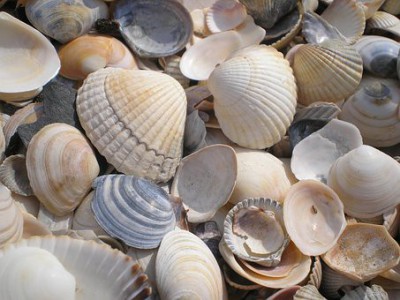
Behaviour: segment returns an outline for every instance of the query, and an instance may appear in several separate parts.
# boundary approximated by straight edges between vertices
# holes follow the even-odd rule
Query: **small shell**
[[[167,193],[161,188],[149,181],[132,176],[118,175],[108,175],[99,177],[94,181],[95,195],[91,205],[96,220],[106,232],[112,236],[120,239],[130,246],[142,249],[150,249],[158,247],[159,244],[164,236],[175,227],[175,216]]]
[[[382,31],[384,32],[388,32],[397,36],[400,36],[400,20],[395,16],[383,11],[378,11],[368,20],[367,25],[367,31],[372,31],[381,33]]]
[[[186,120],[185,126],[184,141],[184,147],[187,152],[191,153],[204,147],[207,146],[205,139],[207,134],[207,132],[204,121],[200,118],[198,109],[194,111],[187,115]]]
[[[234,28],[241,24],[245,19],[247,15],[246,12],[246,8],[240,3],[234,0],[219,0],[213,4],[208,11],[206,17],[206,22],[209,29],[212,33],[215,33],[229,30]]]
[[[380,7],[385,1],[386,0],[355,0],[362,6],[364,10],[365,16],[366,19],[370,19],[377,11]]]
[[[13,192],[25,196],[32,196],[33,192],[31,187],[27,173],[26,161],[24,155],[12,155],[5,159],[0,167],[0,181],[8,188]]]
[[[308,285],[304,286],[297,291],[293,298],[293,300],[326,300],[326,298],[321,295],[316,287],[312,285]]]
[[[188,88],[190,84],[190,79],[186,77],[181,73],[179,65],[180,65],[181,57],[180,57],[176,55],[172,55],[174,56],[163,57],[165,58],[160,58],[160,63],[163,67],[166,74],[169,75],[179,82],[184,89]]]
[[[346,292],[344,296],[340,299],[343,300],[389,300],[389,297],[387,292],[381,287],[377,285],[373,285],[369,287],[362,285],[353,290]]]
[[[400,13],[400,2],[396,0],[386,0],[382,6],[381,5],[381,9],[393,15],[399,15]]]
[[[4,186],[0,183],[0,248],[4,247],[7,243],[13,243],[17,241],[22,237],[23,229],[23,217],[22,213],[11,196],[11,192]]]
[[[396,241],[392,238],[384,227],[380,225],[365,224],[359,223],[358,224],[348,225],[334,247],[321,257],[329,267],[337,271],[354,280],[367,281],[373,278],[384,271],[388,270],[397,265],[400,261],[400,248]]]
[[[255,284],[239,275],[230,268],[227,264],[223,264],[222,268],[224,277],[226,282],[227,283],[232,287],[238,290],[244,291],[248,291],[255,290],[262,288],[262,286]]]

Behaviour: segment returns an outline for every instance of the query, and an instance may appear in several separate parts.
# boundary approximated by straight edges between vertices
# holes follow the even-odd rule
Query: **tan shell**
[[[54,123],[44,127],[37,133],[33,137],[28,146],[26,157],[27,169],[30,184],[35,194],[42,203],[53,213],[59,216],[67,214],[76,208],[90,190],[92,181],[96,178],[99,172],[99,167],[93,150],[82,133],[75,128],[69,125],[60,123]]]
[[[297,291],[293,298],[293,300],[326,300],[326,298],[321,295],[316,287],[312,285],[308,285],[304,286]]]
[[[87,135],[99,152],[120,172],[130,175],[134,175],[157,181],[166,182],[173,176],[181,158],[186,112],[186,96],[180,84],[170,76],[151,71],[126,70],[111,68],[105,68],[89,75],[78,92],[77,101],[77,112],[82,125]]]
[[[39,212],[40,207],[40,203],[38,199],[34,196],[24,196],[14,193],[12,193],[12,197],[15,201],[17,205],[23,213],[24,212],[25,212],[37,217]]]
[[[381,5],[381,9],[393,15],[397,15],[400,14],[400,2],[396,0],[386,0],[382,6]]]
[[[22,237],[23,229],[23,217],[22,213],[11,196],[11,192],[4,186],[0,183],[0,248],[1,248],[10,243],[13,243],[17,241]]]
[[[113,37],[98,35],[91,35],[87,34],[77,38],[60,48],[58,54],[61,61],[61,65],[60,74],[65,77],[74,80],[82,80],[86,78],[88,74],[105,67],[112,67],[128,69],[138,69],[135,59],[129,49],[121,42]]]
[[[315,286],[318,290],[320,288],[322,280],[322,264],[321,260],[319,256],[315,256],[314,259],[313,265],[310,273],[309,280],[307,284]]]
[[[382,11],[378,11],[368,20],[367,25],[367,30],[372,30],[380,32],[382,31],[391,33],[399,37],[400,33],[400,20],[395,16],[389,13]]]
[[[375,277],[380,273],[389,269],[397,265],[400,261],[400,248],[396,241],[392,238],[384,227],[380,225],[365,224],[357,223],[359,224],[348,225],[335,246],[322,256],[323,261],[331,268],[354,280],[367,281]]]
[[[29,238],[33,236],[43,236],[50,235],[52,234],[50,230],[42,223],[38,221],[35,217],[28,213],[23,213],[23,233],[22,238]]]
[[[27,173],[26,162],[24,155],[12,155],[7,157],[0,166],[0,181],[8,188],[13,192],[25,196],[32,196],[33,192],[31,187]]]

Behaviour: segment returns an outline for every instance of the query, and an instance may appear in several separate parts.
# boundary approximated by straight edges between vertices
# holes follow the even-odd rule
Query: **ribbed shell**
[[[389,13],[382,11],[378,11],[368,20],[367,25],[367,29],[387,29],[395,26],[399,24],[400,23],[399,19],[395,16]]]
[[[322,280],[322,264],[321,260],[319,256],[315,256],[314,259],[313,266],[312,266],[309,278],[308,285],[312,285],[316,287],[318,289],[320,288]]]
[[[316,287],[312,285],[308,285],[304,286],[297,291],[293,298],[295,300],[326,300],[326,298],[321,295]]]
[[[26,15],[31,23],[41,32],[55,39],[61,43],[65,43],[88,32],[94,24],[97,19],[102,18],[108,18],[108,8],[104,1],[98,0],[70,0],[66,1],[60,0],[33,0],[27,2],[25,8]]]
[[[29,196],[33,195],[33,192],[29,182],[27,174],[25,155],[18,155],[12,155],[6,158],[3,162],[0,167],[0,181],[8,188],[13,192],[25,196]]]
[[[387,292],[381,287],[377,285],[373,285],[370,287],[362,285],[353,290],[347,291],[343,297],[342,296],[341,300],[389,300],[389,297]]]
[[[247,15],[245,6],[233,0],[219,0],[212,5],[208,11],[206,17],[206,21],[208,29],[213,33],[229,30],[234,28],[241,24],[245,19]]]
[[[214,110],[222,130],[227,137],[241,146],[254,149],[263,149],[273,145],[281,140],[294,117],[296,102],[296,86],[292,72],[288,62],[275,48],[268,46],[252,46],[237,52],[234,57],[223,63],[213,71],[208,81],[208,87],[214,97]]]
[[[168,233],[162,241],[156,257],[156,277],[158,290],[162,299],[166,300],[181,299],[199,299],[218,300],[225,299],[225,286],[220,269],[214,256],[204,243],[200,239],[190,232],[180,230]]]
[[[4,186],[0,183],[0,249],[4,246],[9,243],[13,243],[17,241],[22,237],[23,229],[23,216],[19,208],[16,204],[14,200],[11,196],[11,192]]]
[[[110,68],[106,68],[90,74],[78,92],[77,101],[77,112],[82,125],[87,135],[99,152],[119,171],[128,175],[134,175],[147,178],[156,181],[167,181],[173,176],[181,158],[186,112],[186,97],[183,89],[178,82],[170,76],[153,71],[126,70]]]
[[[66,215],[77,207],[90,190],[92,181],[96,178],[99,172],[99,166],[92,148],[82,133],[75,128],[69,125],[61,123],[54,123],[44,127],[37,133],[33,137],[28,146],[26,157],[27,171],[30,184],[35,195],[40,201],[49,211],[58,216]]]
[[[163,237],[170,231],[174,229],[175,223],[175,216],[167,193],[161,188],[149,181],[132,176],[118,175],[99,176],[94,182],[95,195],[91,205],[96,220],[107,233],[122,240],[128,245],[136,248],[145,249],[157,248]]]
[[[400,2],[397,0],[386,0],[384,4],[381,7],[381,9],[393,15],[397,15],[400,14]]]
[[[317,45],[308,44],[300,46],[294,55],[294,61],[292,66],[298,89],[298,102],[304,105],[308,105],[318,101],[334,102],[342,100],[352,94],[358,86],[361,80],[363,68],[361,57],[353,47],[336,42],[328,42]]]

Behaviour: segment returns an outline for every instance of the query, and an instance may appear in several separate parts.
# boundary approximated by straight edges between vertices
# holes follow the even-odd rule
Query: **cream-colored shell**
[[[400,35],[400,20],[395,16],[389,13],[382,11],[378,11],[368,20],[367,25],[367,30],[371,30],[386,31],[395,35],[398,36]]]
[[[328,178],[328,185],[336,192],[343,203],[346,214],[354,217],[363,218],[371,218],[382,214],[396,207],[400,202],[400,190],[397,188],[400,184],[400,165],[394,159],[382,152],[370,146],[363,145],[345,154],[332,165]]]
[[[234,0],[218,0],[211,6],[207,13],[206,17],[206,21],[208,29],[213,33],[215,33],[229,30],[234,28],[241,24],[245,19],[247,15],[246,13],[246,9],[244,5]]]
[[[22,237],[23,229],[23,217],[22,213],[11,196],[11,192],[4,186],[0,183],[0,248],[4,247],[7,243],[13,243],[17,241]]]
[[[400,2],[396,0],[386,0],[382,6],[381,5],[381,9],[393,15],[397,15],[400,14]]]
[[[365,14],[365,18],[367,19],[371,18],[380,7],[385,1],[386,0],[356,0],[363,8]]]
[[[308,285],[304,286],[297,291],[293,298],[293,300],[326,300],[326,298],[321,295],[316,287],[312,285]]]
[[[208,87],[214,97],[214,110],[222,130],[227,137],[241,146],[254,149],[261,149],[272,146],[281,140],[293,119],[296,105],[296,86],[293,74],[288,62],[274,47],[262,45],[249,47],[236,52],[233,57],[217,67],[210,76],[208,83]]]
[[[341,300],[389,300],[390,298],[387,293],[382,287],[377,285],[373,285],[370,287],[363,285],[360,286],[353,290],[347,291],[343,297],[342,296]]]
[[[54,123],[44,127],[37,133],[33,137],[28,146],[26,157],[27,171],[31,186],[34,193],[47,209],[56,215],[61,216],[73,211],[80,203],[90,190],[92,181],[96,178],[99,172],[99,167],[93,150],[86,139],[80,131],[69,125],[61,123]]]
[[[105,68],[89,75],[78,92],[77,99],[77,110],[79,118],[87,136],[100,153],[120,172],[130,175],[134,175],[157,181],[166,182],[173,176],[181,158],[186,112],[186,98],[183,88],[175,79],[167,75],[152,71],[127,70],[111,68]]]
[[[157,286],[161,299],[169,300],[176,299],[199,299],[220,300],[226,298],[225,285],[220,269],[212,253],[206,245],[196,236],[188,231],[176,230],[168,233],[163,239],[159,248],[156,259],[156,274]]]

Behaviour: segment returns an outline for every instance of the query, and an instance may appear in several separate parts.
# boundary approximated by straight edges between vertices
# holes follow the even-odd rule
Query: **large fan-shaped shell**
[[[23,229],[23,218],[22,213],[11,196],[11,192],[4,186],[0,183],[0,248],[1,248],[8,243],[12,243],[17,241],[22,237]]]
[[[99,176],[94,182],[95,195],[91,205],[95,218],[105,231],[112,236],[120,239],[130,246],[143,249],[157,248],[163,237],[170,231],[174,229],[175,223],[175,217],[172,206],[167,193],[161,188],[149,181],[132,176],[118,175]]]
[[[78,92],[77,101],[77,112],[82,125],[93,144],[98,150],[117,170],[126,174],[139,176],[158,181],[168,181],[174,174],[181,157],[186,113],[186,97],[183,89],[179,83],[170,76],[152,71],[126,70],[110,68],[106,68],[90,74]]]
[[[156,259],[156,273],[157,285],[161,298],[166,300],[179,299],[199,299],[218,300],[225,299],[225,285],[217,262],[211,252],[201,240],[190,232],[180,230],[168,233],[162,241]]]
[[[223,63],[213,71],[208,81],[208,87],[214,97],[214,109],[222,130],[227,137],[241,146],[256,149],[261,149],[271,146],[276,143],[282,138],[293,119],[296,102],[296,87],[292,71],[282,54],[272,47],[268,46],[252,46],[237,52],[234,57]]]
[[[76,208],[90,190],[91,184],[99,172],[99,166],[92,148],[82,133],[75,128],[69,125],[61,123],[54,123],[44,127],[33,137],[28,146],[26,157],[27,171],[31,186],[34,193],[50,212],[59,216],[67,214]]]
[[[61,43],[65,43],[88,32],[94,24],[97,19],[102,18],[108,18],[108,8],[104,1],[98,0],[71,0],[67,2],[60,0],[33,0],[27,2],[25,8],[26,14],[30,22],[41,32],[55,39]]]

